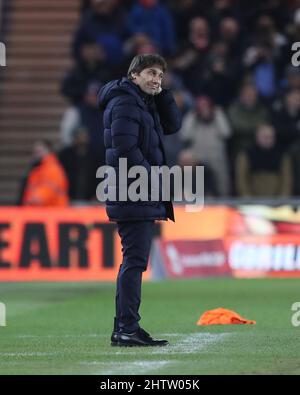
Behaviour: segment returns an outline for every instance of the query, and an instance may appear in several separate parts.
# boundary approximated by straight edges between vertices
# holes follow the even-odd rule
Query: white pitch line
[[[217,334],[205,333],[192,333],[187,336],[183,337],[183,339],[177,342],[173,345],[167,347],[157,348],[151,350],[151,354],[194,354],[207,348],[215,344],[216,343],[221,342],[225,338],[231,335],[231,333],[221,333]]]
[[[150,355],[180,354],[193,354],[198,353],[211,346],[217,343],[223,341],[227,337],[232,335],[232,333],[222,333],[218,334],[204,333],[191,333],[186,335],[180,334],[165,334],[159,335],[163,337],[164,335],[167,337],[171,335],[174,337],[181,337],[181,339],[172,343],[168,346],[162,347],[149,347],[143,348],[143,351]],[[137,349],[133,347],[134,348],[128,348],[118,349],[103,353],[103,354],[108,355],[138,355],[141,348]]]
[[[159,334],[159,337],[181,337],[184,335],[181,333],[163,333]]]
[[[218,334],[204,333],[192,333],[187,335],[179,334],[171,334],[175,337],[181,337],[181,340],[178,341],[173,345],[163,347],[129,348],[118,349],[118,351],[114,351],[101,353],[101,355],[122,356],[130,355],[138,357],[139,353],[141,350],[149,356],[156,355],[166,356],[166,354],[171,355],[194,354],[198,354],[220,342],[233,334],[231,333],[222,333]],[[151,371],[153,371],[171,364],[178,364],[179,360],[164,360],[160,359],[159,361],[147,360],[128,362],[107,362],[107,363],[99,361],[84,362],[81,364],[86,365],[96,366],[101,370],[94,374],[106,375],[104,374],[113,374],[147,374]]]
[[[63,354],[63,352],[0,352],[0,356],[5,357],[5,356],[14,357],[28,357],[35,356],[33,357],[44,356],[51,356],[56,355]]]
[[[105,337],[110,338],[110,334],[82,334],[76,335],[72,334],[52,335],[40,335],[21,334],[17,335],[14,337],[21,338],[77,338],[86,337],[90,338]]]
[[[143,374],[148,373],[151,371],[155,371],[163,367],[172,363],[176,363],[176,361],[162,360],[164,361],[156,361],[140,360],[142,361],[124,362],[103,362],[97,361],[83,362],[79,365],[85,365],[90,366],[97,367],[102,371],[95,371],[91,374],[102,375],[116,375],[120,374],[125,375]],[[105,368],[103,370],[100,368]]]

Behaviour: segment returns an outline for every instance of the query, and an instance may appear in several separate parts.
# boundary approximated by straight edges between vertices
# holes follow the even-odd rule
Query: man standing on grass
[[[116,295],[116,315],[114,321],[114,328],[111,338],[111,344],[115,346],[161,346],[168,345],[167,340],[155,340],[144,330],[139,325],[139,309],[141,298],[142,273],[146,270],[152,241],[155,220],[174,220],[173,207],[171,201],[163,201],[161,197],[161,183],[159,194],[160,198],[154,202],[150,196],[152,188],[150,180],[151,167],[167,165],[163,145],[163,134],[171,134],[177,132],[181,126],[181,115],[170,90],[162,89],[162,78],[167,66],[165,61],[161,56],[154,54],[136,56],[131,62],[126,78],[109,82],[100,90],[100,109],[104,111],[103,118],[107,165],[114,168],[117,174],[116,180],[118,180],[119,167],[119,159],[126,159],[128,168],[139,165],[146,169],[149,181],[149,197],[147,201],[140,199],[136,201],[120,199],[106,201],[106,208],[109,219],[116,222],[122,245],[123,260],[118,273]],[[120,186],[116,183],[113,187],[119,197],[121,192]],[[128,182],[128,189],[133,181]]]

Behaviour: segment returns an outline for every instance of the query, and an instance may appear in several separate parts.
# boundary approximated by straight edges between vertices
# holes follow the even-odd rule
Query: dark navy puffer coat
[[[118,174],[119,158],[126,158],[128,162],[128,168],[138,165],[145,167],[149,174],[152,166],[159,166],[166,165],[166,161],[163,143],[163,134],[171,134],[177,132],[181,126],[181,115],[170,90],[164,90],[158,95],[154,97],[145,93],[135,84],[126,78],[111,81],[102,88],[99,95],[100,108],[103,112],[104,136],[104,142],[106,150],[106,164],[114,168]],[[154,201],[146,201],[106,201],[106,209],[109,219],[113,221],[148,220],[160,219],[165,220],[170,219],[174,221],[174,216],[172,202]]]

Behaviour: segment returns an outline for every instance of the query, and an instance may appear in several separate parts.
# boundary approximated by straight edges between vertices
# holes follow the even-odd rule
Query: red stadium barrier
[[[173,241],[159,241],[158,246],[164,263],[165,275],[170,278],[187,278],[213,276],[227,276],[232,274],[227,264],[227,257],[225,251],[224,245],[222,240],[175,240]]]
[[[0,212],[0,280],[6,281],[46,280],[53,281],[105,280],[114,280],[121,260],[120,244],[115,225],[108,221],[103,207],[95,208],[90,207],[58,209],[50,208],[45,209],[35,208],[19,208],[1,207]]]
[[[160,222],[160,238],[154,245],[151,261],[153,265],[152,274],[156,277],[185,278],[207,276],[232,275],[238,277],[300,277],[300,235],[298,231],[300,222],[299,214],[288,208],[273,209],[267,206],[234,208],[207,206],[201,212],[187,213],[183,206],[176,206],[175,210],[176,222],[164,221]],[[121,259],[121,247],[115,224],[108,221],[104,207],[43,208],[1,207],[0,212],[0,281],[100,281],[111,281],[115,280]],[[143,277],[148,280],[151,274],[150,268]]]

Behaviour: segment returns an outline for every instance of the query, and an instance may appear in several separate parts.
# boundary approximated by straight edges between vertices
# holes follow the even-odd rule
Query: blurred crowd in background
[[[300,195],[300,69],[291,64],[291,45],[300,40],[300,1],[268,0],[263,1],[205,0],[87,0],[82,2],[81,18],[72,43],[73,67],[66,74],[61,84],[61,93],[69,100],[70,106],[65,113],[61,122],[61,148],[58,157],[66,172],[69,183],[69,199],[74,200],[94,200],[96,186],[95,169],[105,163],[102,123],[97,101],[97,95],[101,86],[110,80],[126,76],[129,63],[135,55],[145,53],[159,53],[166,58],[169,68],[164,77],[163,85],[173,90],[176,101],[183,114],[183,125],[179,133],[166,137],[165,144],[169,165],[205,165],[205,195],[212,197],[286,197]]]

